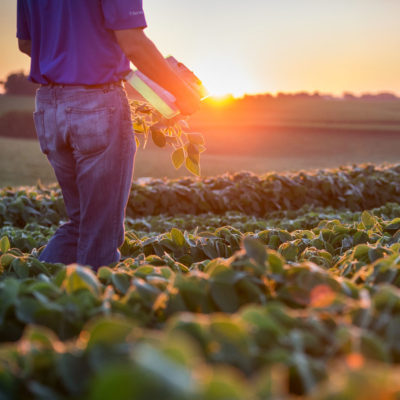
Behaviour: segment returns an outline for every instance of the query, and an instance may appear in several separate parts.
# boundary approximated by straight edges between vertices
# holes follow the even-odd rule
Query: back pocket
[[[49,152],[46,137],[45,127],[44,120],[44,110],[38,110],[33,113],[33,116],[35,127],[41,150],[44,154],[48,154]]]
[[[103,108],[87,110],[83,109],[70,107],[67,110],[69,126],[70,139],[70,143],[72,147],[82,154],[91,154],[98,153],[105,150],[109,144],[111,133],[111,108]]]

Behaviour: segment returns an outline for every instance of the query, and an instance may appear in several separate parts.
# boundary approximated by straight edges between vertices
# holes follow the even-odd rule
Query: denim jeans
[[[122,245],[124,238],[124,222],[126,207],[131,187],[136,146],[127,96],[123,87],[111,84],[106,88],[87,88],[80,86],[45,86],[38,89],[36,96],[36,108],[34,114],[35,125],[41,149],[51,164],[61,187],[69,221],[61,225],[39,256],[40,261],[56,263],[89,265],[96,270],[101,266],[119,261],[120,255],[118,247]]]

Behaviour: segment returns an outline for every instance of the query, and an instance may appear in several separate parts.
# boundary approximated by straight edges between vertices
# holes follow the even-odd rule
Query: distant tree
[[[362,101],[363,100],[372,101],[392,101],[400,99],[394,94],[389,92],[382,92],[380,93],[374,94],[366,93],[361,96]]]
[[[283,100],[287,99],[291,97],[291,94],[280,92],[278,92],[276,96],[277,99]]]
[[[36,90],[38,87],[38,85],[31,82],[27,79],[28,77],[22,72],[18,72],[9,74],[6,80],[3,84],[6,94],[15,95],[35,95]]]
[[[346,100],[356,100],[357,98],[358,97],[353,94],[349,92],[344,92],[343,95],[343,99]]]
[[[302,91],[303,92],[298,92],[293,94],[293,97],[297,99],[306,99],[310,98],[310,94],[306,92]]]
[[[394,94],[395,93],[387,92],[381,92],[376,95],[376,98],[379,100],[386,101],[390,101],[399,100],[399,97]]]

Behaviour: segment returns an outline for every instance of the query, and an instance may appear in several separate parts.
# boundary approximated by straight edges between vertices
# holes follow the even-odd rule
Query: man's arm
[[[167,62],[151,40],[145,34],[141,28],[132,28],[134,29],[118,30],[114,31],[118,42],[123,51],[130,61],[142,72],[152,80],[173,94],[177,100],[177,107],[181,110],[182,114],[187,115],[194,113],[199,107],[200,100],[193,92],[181,79],[174,71]]]
[[[20,51],[30,57],[31,55],[31,40],[28,40],[18,39],[18,46]]]

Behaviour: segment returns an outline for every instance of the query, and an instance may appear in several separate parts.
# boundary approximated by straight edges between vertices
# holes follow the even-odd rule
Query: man
[[[69,220],[58,229],[40,255],[40,261],[89,265],[96,269],[101,266],[116,262],[121,258],[118,248],[124,241],[124,218],[131,185],[136,147],[128,100],[121,81],[129,70],[129,60],[147,76],[175,95],[178,106],[184,116],[193,113],[199,107],[199,100],[171,69],[155,46],[143,32],[146,22],[142,7],[142,0],[17,0],[17,34],[20,50],[31,57],[30,80],[42,84],[37,92],[34,119],[41,150],[45,153],[54,170],[62,191]]]

